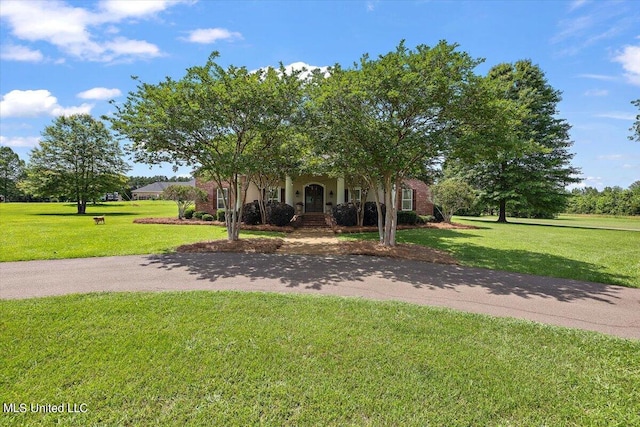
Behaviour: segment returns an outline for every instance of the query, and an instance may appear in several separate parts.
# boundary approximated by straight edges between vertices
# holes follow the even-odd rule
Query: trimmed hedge
[[[196,210],[192,207],[188,208],[187,208],[184,213],[184,218],[187,219],[192,219],[194,215],[195,211]]]
[[[212,215],[208,214],[204,214],[203,216],[202,214],[202,220],[205,221],[213,221],[214,217]]]
[[[243,207],[241,220],[244,224],[249,225],[256,225],[261,224],[261,216],[258,202],[253,202],[245,204]]]
[[[225,210],[221,209],[216,211],[216,220],[220,222],[225,222]]]
[[[402,225],[416,225],[418,222],[419,218],[416,212],[414,211],[398,211],[397,214],[397,224]]]
[[[342,226],[353,226],[357,225],[357,214],[356,205],[352,203],[344,203],[333,206],[332,213],[337,225]]]
[[[197,219],[202,219],[203,215],[207,214],[207,212],[201,211],[197,211],[193,213],[192,217],[193,217]]]
[[[291,206],[285,203],[277,202],[269,202],[266,207],[267,221],[270,224],[278,226],[288,226],[295,214],[295,209]]]
[[[365,202],[364,209],[364,213],[363,226],[378,226],[378,216],[376,204],[377,203],[369,201],[370,202]],[[383,224],[386,213],[386,204],[381,204],[381,208],[383,219]]]

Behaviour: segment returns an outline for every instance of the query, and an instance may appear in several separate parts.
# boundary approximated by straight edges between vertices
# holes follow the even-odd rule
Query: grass
[[[77,215],[75,204],[53,203],[4,203],[0,205],[0,261],[11,261],[109,256],[170,252],[179,245],[202,241],[226,238],[226,228],[218,226],[187,226],[134,224],[133,219],[147,217],[173,217],[177,215],[177,207],[174,202],[158,201],[141,201],[136,203],[126,202],[114,202],[88,206],[86,215]],[[105,215],[106,225],[95,225],[92,216]],[[278,233],[241,232],[242,235],[273,235]]]
[[[638,218],[562,218],[558,224],[550,220],[530,220],[520,223],[499,224],[485,218],[470,218],[456,217],[454,221],[475,226],[480,228],[451,230],[441,229],[419,229],[398,231],[397,242],[420,244],[448,251],[464,265],[500,270],[612,284],[640,288],[640,232],[623,230],[588,228],[593,227],[611,227],[632,229],[638,225]],[[344,238],[360,238],[377,239],[377,233],[368,233],[348,236]]]
[[[455,218],[460,222],[477,226],[475,230],[446,230],[424,229],[398,231],[398,242],[415,243],[448,251],[464,265],[509,271],[598,282],[640,288],[640,219],[632,217],[561,216],[559,220],[514,220],[509,224],[496,224],[493,218]],[[173,202],[148,201],[135,203],[123,202],[102,204],[88,207],[88,215],[81,216],[75,215],[75,205],[55,203],[0,203],[0,261],[8,261],[126,255],[170,252],[180,245],[227,238],[224,227],[134,224],[133,219],[144,217],[174,217],[177,209]],[[377,233],[349,235],[345,238],[377,239]],[[242,231],[243,236],[272,236],[278,233]],[[91,217],[97,215],[105,215],[107,224],[96,226]]]
[[[640,216],[623,216],[593,215],[561,214],[555,219],[539,219],[517,218],[509,218],[508,221],[515,224],[530,224],[560,226],[579,228],[596,228],[616,230],[631,230],[640,231]],[[472,218],[473,221],[494,222],[497,220],[497,216],[484,216],[482,217],[476,217]],[[465,218],[457,217],[457,220]]]
[[[221,292],[188,292],[180,293],[93,294],[15,301],[0,301],[0,402],[86,405],[87,413],[40,413],[0,414],[0,425],[270,425],[504,425],[623,426],[640,425],[640,341],[618,339],[595,333],[392,302],[377,302],[343,298]]]

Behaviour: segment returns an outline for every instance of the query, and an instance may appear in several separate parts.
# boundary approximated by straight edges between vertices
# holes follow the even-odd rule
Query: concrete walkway
[[[640,339],[640,290],[615,286],[455,266],[450,266],[413,261],[361,256],[334,256],[214,253],[198,254],[178,254],[0,263],[0,299],[15,299],[92,292],[216,290],[233,290],[312,294],[327,294],[381,300],[398,300],[417,304],[448,307],[469,312],[520,318],[556,325],[590,330],[623,337]]]

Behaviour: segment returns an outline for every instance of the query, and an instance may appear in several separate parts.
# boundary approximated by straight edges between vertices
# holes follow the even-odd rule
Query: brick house
[[[344,179],[313,175],[302,175],[293,179],[288,177],[265,195],[265,200],[272,200],[286,203],[295,207],[298,214],[310,214],[327,212],[335,205],[359,199],[358,188],[351,191],[345,187]],[[433,215],[434,209],[429,188],[426,183],[417,179],[408,179],[403,182],[402,196],[398,206],[398,210],[413,211],[420,215]],[[195,209],[213,214],[219,209],[224,209],[223,194],[228,191],[228,186],[219,189],[214,182],[196,179],[196,186],[206,192],[208,196],[208,202],[198,202]],[[259,188],[252,183],[248,186],[246,201],[250,202],[259,199]],[[367,201],[375,201],[374,194],[370,190]]]

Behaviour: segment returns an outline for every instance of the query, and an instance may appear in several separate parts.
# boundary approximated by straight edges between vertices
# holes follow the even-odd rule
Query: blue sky
[[[492,65],[529,58],[543,69],[551,86],[564,92],[558,115],[572,125],[574,165],[582,169],[583,186],[603,187],[618,185],[626,188],[640,177],[640,143],[628,141],[629,130],[638,111],[629,102],[640,97],[640,1],[487,1],[205,1],[10,1],[0,0],[0,145],[9,146],[26,161],[42,130],[58,115],[84,111],[98,117],[113,110],[108,100],[124,101],[127,93],[136,87],[130,76],[137,75],[146,83],[157,83],[167,76],[182,78],[187,67],[203,64],[212,50],[220,51],[219,64],[256,68],[301,62],[311,66],[350,65],[366,52],[373,56],[391,51],[403,38],[411,49],[419,44],[433,45],[442,39],[461,45],[459,49],[485,61],[476,71],[484,75]],[[174,175],[170,167],[150,169],[148,165],[134,165],[131,175]]]

